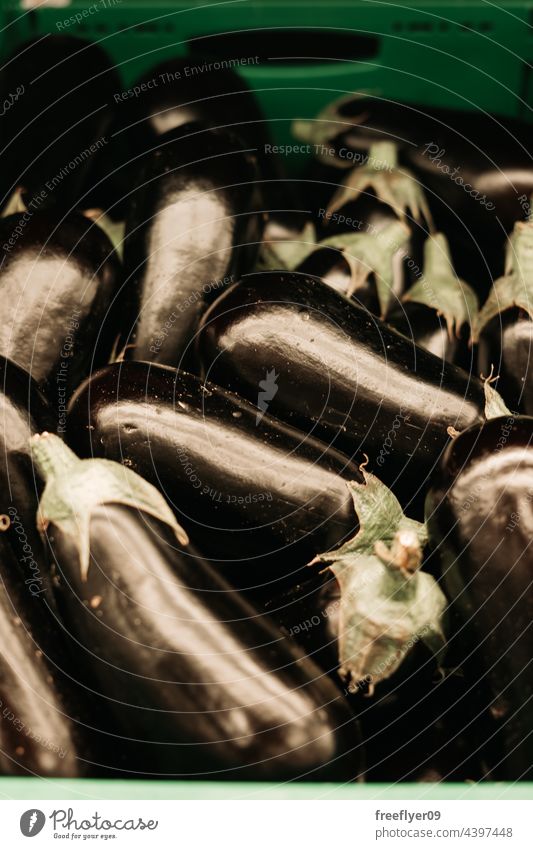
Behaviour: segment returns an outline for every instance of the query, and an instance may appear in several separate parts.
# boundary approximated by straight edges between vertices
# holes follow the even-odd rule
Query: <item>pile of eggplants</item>
[[[530,348],[533,287],[529,196],[533,187],[524,126],[516,122],[350,96],[331,106],[313,122],[295,122],[294,138],[324,144],[297,182],[274,153],[256,97],[233,69],[210,73],[209,57],[167,57],[125,88],[103,48],[63,34],[26,43],[2,70],[4,158],[0,252],[0,775],[165,779],[358,782],[531,780],[533,457]]]

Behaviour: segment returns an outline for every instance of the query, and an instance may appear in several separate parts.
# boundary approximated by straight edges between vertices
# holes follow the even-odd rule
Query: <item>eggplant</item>
[[[484,387],[480,380],[418,348],[387,325],[351,303],[316,278],[282,272],[248,275],[222,295],[204,316],[199,342],[205,372],[220,385],[256,401],[259,383],[270,369],[277,375],[277,391],[269,402],[269,412],[307,433],[322,439],[352,458],[365,452],[380,478],[397,494],[404,508],[413,497],[423,495],[426,483],[446,444],[450,427],[460,430],[483,419]]]
[[[131,154],[134,158],[157,146],[160,137],[170,131],[192,122],[198,122],[213,128],[229,128],[246,141],[246,146],[261,149],[267,140],[267,134],[262,113],[255,96],[243,78],[229,67],[213,69],[212,65],[206,57],[191,55],[187,57],[174,57],[148,70],[134,82],[131,88],[118,92],[115,97],[116,121],[121,135],[125,136]]]
[[[484,374],[490,374],[491,368],[498,374],[498,390],[513,409],[528,415],[533,415],[533,324],[529,313],[521,308],[507,310],[489,322],[483,330],[479,340],[478,355],[479,370]]]
[[[113,115],[113,94],[121,89],[118,73],[105,52],[98,44],[68,35],[46,33],[21,45],[3,66],[0,76],[1,99],[5,107],[2,119],[1,142],[3,161],[2,205],[6,204],[10,194],[18,188],[28,210],[53,206],[66,214],[76,206],[87,207],[93,204],[88,197],[98,165],[98,161],[105,153]]]
[[[312,577],[264,600],[264,610],[284,633],[295,641],[306,653],[309,657],[330,675],[337,685],[341,686],[341,680],[337,673],[339,662],[338,640],[340,625],[340,604],[341,592],[339,583],[332,573],[326,572]]]
[[[322,161],[309,174],[310,178],[327,186],[337,182],[344,169],[362,160],[376,142],[392,142],[398,147],[400,164],[411,169],[425,190],[436,228],[448,235],[457,273],[469,281],[480,295],[485,294],[493,279],[501,275],[503,268],[501,249],[506,234],[510,233],[515,222],[527,217],[528,197],[533,193],[533,170],[530,153],[530,126],[525,122],[483,112],[436,108],[412,104],[404,104],[380,98],[349,96],[329,106],[321,120],[300,128],[299,138],[305,141],[318,143],[317,150],[323,151]]]
[[[0,455],[0,619],[0,774],[72,777],[87,774],[86,736],[74,716],[76,710],[63,669],[64,663],[57,636],[51,577],[45,550],[35,525],[35,518],[43,480],[34,468],[30,452],[29,439],[44,428],[54,429],[54,417],[46,401],[29,375],[10,361],[0,356]]]
[[[295,272],[308,276],[318,277],[326,284],[339,293],[354,300],[356,304],[368,310],[374,314],[380,314],[379,301],[375,287],[368,277],[365,285],[357,288],[352,294],[353,281],[352,270],[349,262],[343,252],[335,248],[324,246],[312,251],[298,266]]]
[[[0,416],[2,424],[0,430],[0,536],[6,561],[17,564],[18,580],[30,596],[37,598],[45,597],[49,604],[52,599],[46,554],[35,526],[35,516],[43,483],[33,466],[29,448],[29,440],[31,436],[44,430],[54,431],[55,423],[54,416],[46,400],[29,374],[7,359],[0,357]]]
[[[346,686],[338,674],[339,652],[338,641],[343,625],[340,611],[341,593],[338,580],[330,573],[314,577],[271,598],[264,604],[264,609],[285,634],[299,644],[309,657],[324,669],[348,700],[361,725],[365,745],[366,781],[404,781],[479,780],[487,774],[488,768],[479,750],[480,742],[477,738],[476,723],[483,714],[483,704],[459,670],[445,673],[438,669],[434,658],[420,639],[416,641],[399,668],[389,680],[382,682],[370,698],[370,682],[363,681],[357,688]]]
[[[532,356],[533,334],[533,308],[531,300],[533,296],[533,217],[527,221],[516,224],[507,246],[505,274],[495,282],[473,328],[472,337],[477,344],[479,368],[486,376],[495,372],[498,376],[498,390],[509,406],[528,415],[533,414],[533,379]]]
[[[460,366],[469,371],[475,370],[476,359],[470,342],[471,328],[476,323],[478,312],[478,299],[471,287],[455,275],[447,240],[444,234],[438,233],[428,238],[424,246],[424,271],[420,279],[402,296],[402,303],[388,316],[388,321],[399,331],[410,338],[419,346],[442,359]]]
[[[187,373],[144,363],[125,362],[108,366],[85,383],[71,400],[67,424],[67,440],[81,457],[97,456],[122,462],[161,489],[193,539],[201,540],[202,551],[239,586],[258,589],[262,583],[280,579],[297,583],[305,565],[318,554],[333,548],[357,532],[357,518],[345,480],[363,480],[357,466],[324,444],[265,414],[231,393]]]
[[[372,690],[371,682],[368,678],[347,687],[339,673],[339,639],[343,628],[349,627],[343,620],[341,609],[341,590],[339,582],[332,572],[326,571],[292,587],[287,588],[263,602],[265,611],[274,621],[278,627],[304,649],[306,654],[326,672],[347,695],[358,693],[365,696]],[[391,679],[380,682],[377,701],[386,693],[394,690],[399,680],[414,672],[422,657],[434,673],[436,667],[429,653],[418,640],[400,666],[401,674],[395,673]],[[358,698],[355,703],[361,709],[361,702]]]
[[[189,124],[161,136],[158,148],[146,159],[144,169],[130,197],[124,249],[125,274],[130,297],[129,312],[133,325],[126,328],[127,356],[132,359],[149,361],[173,366],[187,364],[194,368],[190,347],[200,318],[210,298],[236,279],[241,272],[253,266],[262,227],[261,203],[256,190],[256,160],[253,154],[246,151],[236,137],[223,130],[213,130],[198,124]]]
[[[531,661],[533,654],[532,608],[533,600],[531,542],[533,523],[531,475],[533,471],[533,418],[506,415],[467,429],[451,442],[444,454],[427,499],[427,510],[430,541],[440,560],[443,579],[459,620],[454,639],[462,653],[462,664],[471,686],[483,689],[485,707],[489,717],[483,726],[485,750],[495,779],[513,781],[532,778],[533,746],[531,734],[531,703],[533,692]]]
[[[349,170],[337,170],[332,190],[327,198],[322,200],[323,206],[314,204],[314,213],[320,223],[322,238],[353,232],[377,236],[394,223],[400,221],[407,227],[409,238],[403,250],[396,259],[396,289],[404,286],[406,281],[414,280],[422,265],[422,247],[427,235],[434,229],[429,207],[423,190],[413,173],[404,167],[399,167],[397,146],[389,140],[373,144],[361,164]]]
[[[80,665],[87,668],[124,729],[151,752],[137,768],[179,778],[221,778],[353,780],[362,775],[362,748],[357,723],[332,684],[244,600],[231,590],[201,558],[194,555],[160,494],[131,471],[117,464],[99,460],[81,461],[58,439],[46,434],[33,438],[34,459],[47,480],[39,514],[59,571],[58,602],[80,653]]]
[[[267,218],[263,235],[264,242],[277,244],[290,241],[305,240],[309,231],[312,226],[312,220],[308,212],[299,208],[301,201],[293,191],[293,207],[285,209],[269,208],[267,214]]]
[[[108,239],[101,229],[83,216],[73,213],[61,218],[53,211],[42,210],[20,215],[14,214],[0,220],[0,291],[2,295],[0,310],[0,352],[29,372],[49,399],[57,414],[58,426],[65,429],[66,405],[72,391],[94,368],[107,362],[118,331],[115,302],[120,283],[119,264]]]
[[[0,775],[17,775],[70,778],[84,776],[88,771],[87,753],[81,725],[71,714],[72,708],[64,678],[47,649],[49,633],[57,624],[40,596],[42,573],[34,571],[31,582],[21,580],[17,561],[10,546],[0,533],[0,640],[2,648],[0,656]],[[29,539],[28,526],[24,525],[19,515],[15,511],[7,514],[12,527]],[[33,570],[35,561],[31,553],[29,566]],[[3,527],[8,522],[3,515]]]
[[[393,328],[411,340],[415,344],[440,359],[456,365],[468,371],[474,371],[476,362],[469,344],[470,334],[468,325],[463,325],[457,334],[450,331],[446,322],[433,307],[413,302],[407,302],[392,312],[388,319]]]

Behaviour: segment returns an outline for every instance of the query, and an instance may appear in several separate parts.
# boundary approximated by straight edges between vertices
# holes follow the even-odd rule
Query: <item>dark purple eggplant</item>
[[[374,314],[380,314],[379,303],[376,290],[369,277],[365,286],[356,289],[352,294],[353,279],[352,272],[349,262],[344,253],[335,248],[324,246],[312,251],[296,269],[297,273],[317,277],[333,289],[341,294],[352,298],[357,305],[367,309]]]
[[[381,318],[385,317],[403,292],[405,280],[403,264],[409,261],[405,252],[410,238],[409,230],[404,223],[397,219],[379,230],[348,233],[326,239],[316,245],[303,245],[294,255],[288,264],[275,266],[270,261],[265,270],[286,268],[305,275],[317,276],[334,289]],[[306,255],[301,259],[302,251]]]
[[[267,218],[263,235],[263,241],[276,244],[280,242],[293,241],[306,238],[306,234],[312,225],[312,221],[308,212],[304,210],[297,208],[299,199],[296,194],[293,196],[294,208],[281,209],[273,208],[268,208]]]
[[[0,775],[20,775],[46,777],[78,777],[86,774],[88,765],[82,728],[72,715],[68,689],[65,685],[65,678],[46,649],[50,642],[50,632],[58,626],[41,596],[43,575],[34,571],[31,582],[21,580],[17,561],[11,548],[0,531],[0,641],[2,648],[0,655]],[[8,515],[16,532],[26,535],[28,530],[16,513]],[[34,569],[33,554],[29,554],[29,568]]]
[[[44,428],[54,429],[54,417],[45,400],[28,374],[11,362],[0,356],[0,492],[0,672],[0,774],[73,777],[86,773],[87,763],[80,759],[83,733],[71,717],[72,704],[65,676],[55,664],[64,665],[57,636],[52,635],[58,628],[54,616],[50,569],[43,545],[35,526],[35,518],[43,481],[33,466],[30,450],[30,438]]]
[[[533,419],[508,415],[468,428],[448,445],[428,496],[427,507],[430,542],[439,555],[443,578],[460,621],[453,639],[462,651],[461,663],[472,687],[482,688],[490,719],[483,728],[485,746],[494,778],[512,781],[532,778],[533,740],[531,733],[531,705],[533,697],[533,677],[531,667],[533,655],[533,562],[531,554],[531,540],[533,533],[533,489],[531,484],[533,469]]]
[[[519,308],[505,310],[485,326],[479,338],[478,353],[479,370],[483,374],[489,375],[492,369],[498,376],[498,390],[509,406],[528,415],[533,415],[533,320],[526,311]]]
[[[88,380],[72,398],[67,427],[69,442],[82,457],[99,456],[126,464],[162,490],[178,517],[201,546],[203,552],[240,585],[254,586],[281,576],[296,583],[304,565],[316,555],[335,547],[357,531],[357,518],[345,480],[363,480],[357,466],[322,443],[261,412],[237,396],[183,372],[144,363],[125,363],[110,365]]]
[[[199,122],[210,127],[231,129],[246,141],[248,147],[260,150],[268,140],[263,117],[256,98],[242,77],[230,68],[214,68],[207,58],[192,55],[185,58],[172,58],[147,71],[128,89],[115,93],[117,121],[120,133],[124,137],[133,158],[157,146],[160,137],[170,131],[192,122]]]
[[[399,164],[396,145],[389,140],[375,143],[364,158],[361,164],[347,170],[337,170],[332,190],[324,205],[314,209],[315,214],[321,225],[322,238],[344,233],[362,233],[377,235],[397,221],[402,221],[407,228],[409,237],[400,258],[401,284],[414,280],[422,265],[422,250],[424,241],[433,228],[429,207],[422,187],[412,172]]]
[[[30,595],[36,598],[46,597],[48,602],[52,599],[46,556],[40,537],[35,526],[35,517],[43,483],[33,466],[29,448],[30,436],[45,430],[53,431],[55,427],[54,414],[29,374],[10,361],[0,356],[0,520],[2,549],[10,565],[15,561],[18,565],[18,579]]]
[[[275,622],[278,627],[304,649],[307,655],[331,676],[339,687],[342,681],[337,673],[339,663],[338,640],[341,590],[338,581],[332,573],[328,571],[289,588],[267,600],[264,604],[265,611]]]
[[[424,246],[424,268],[419,280],[403,295],[402,302],[387,318],[393,327],[411,339],[418,345],[441,359],[460,366],[469,371],[475,371],[475,356],[470,343],[471,328],[477,320],[478,310],[477,296],[470,286],[456,276],[453,268],[447,240],[444,234],[438,233],[428,238]]]
[[[478,361],[480,371],[486,375],[494,373],[498,376],[498,390],[510,407],[529,415],[533,414],[533,224],[533,216],[529,221],[517,223],[507,245],[505,274],[495,282],[473,328],[473,341],[478,342]]]
[[[146,160],[144,169],[131,195],[125,238],[124,260],[127,290],[131,296],[130,313],[135,326],[126,328],[125,337],[130,358],[175,366],[192,363],[190,344],[207,303],[243,271],[253,266],[262,227],[261,203],[256,188],[256,160],[253,154],[246,151],[236,137],[225,131],[213,130],[197,124],[190,124],[161,136],[158,147]]]
[[[114,94],[117,130],[114,136],[117,164],[115,179],[121,186],[120,195],[115,211],[122,206],[120,199],[129,193],[132,181],[136,182],[139,158],[159,146],[162,136],[189,123],[200,123],[207,127],[229,131],[242,140],[243,147],[255,155],[259,163],[262,188],[268,210],[278,208],[281,199],[287,208],[287,217],[297,226],[299,216],[291,211],[298,206],[293,184],[285,178],[279,157],[274,153],[266,123],[257,98],[241,75],[229,65],[222,67],[220,62],[206,56],[191,54],[186,57],[174,57],[148,70],[127,89]]]
[[[0,309],[0,352],[28,371],[48,397],[58,416],[59,427],[64,428],[67,402],[73,390],[92,370],[107,362],[118,331],[114,301],[120,285],[119,266],[108,238],[99,227],[81,215],[72,214],[60,219],[55,212],[36,211],[19,215],[12,215],[0,221],[0,291],[2,298]]]
[[[357,688],[345,686],[338,673],[339,652],[338,641],[343,619],[340,615],[341,595],[338,580],[328,572],[291,588],[271,599],[265,605],[265,610],[285,634],[297,642],[311,659],[319,664],[343,691],[361,724],[364,739],[370,743],[365,748],[367,769],[366,776],[369,781],[404,781],[479,780],[488,772],[480,752],[475,730],[482,706],[477,692],[472,692],[469,684],[459,670],[448,674],[438,671],[434,657],[421,640],[417,640],[392,678],[381,683],[369,699],[369,682],[363,680]]]
[[[54,206],[67,213],[80,204],[84,208],[92,205],[88,195],[98,168],[98,161],[104,154],[109,140],[107,135],[113,118],[113,94],[120,90],[119,76],[106,53],[98,44],[67,35],[47,33],[20,46],[12,57],[3,64],[0,80],[1,99],[5,106],[1,127],[1,141],[3,166],[2,205],[6,204],[10,194],[20,187],[27,208]]]
[[[366,452],[378,476],[396,492],[404,508],[413,496],[424,494],[426,482],[448,440],[448,427],[460,430],[482,419],[484,408],[484,386],[479,380],[422,350],[378,319],[351,303],[317,279],[283,272],[249,275],[221,296],[205,316],[199,342],[205,370],[208,377],[256,402],[259,383],[271,369],[277,376],[277,390],[269,402],[269,412],[308,433],[318,437],[352,457]]]
[[[321,181],[327,187],[337,182],[347,166],[361,160],[376,142],[391,141],[398,147],[400,163],[412,170],[424,188],[436,227],[448,235],[456,270],[483,295],[492,280],[503,272],[501,246],[516,221],[527,217],[527,200],[533,190],[533,164],[530,151],[531,129],[527,123],[482,112],[434,108],[376,98],[345,97],[335,108],[329,106],[327,118],[329,125],[326,129],[316,121],[310,133],[321,132],[319,151],[324,151],[322,162],[310,172],[311,188]],[[306,134],[305,141],[320,141]],[[323,206],[327,201],[328,192],[324,191]]]
[[[81,461],[58,439],[45,434],[32,440],[35,459],[47,481],[39,512],[59,571],[58,602],[77,646],[81,666],[86,667],[128,736],[138,738],[143,759],[137,769],[175,777],[221,778],[353,780],[362,774],[362,752],[358,726],[337,690],[327,678],[214,573],[208,564],[184,546],[183,535],[160,494],[138,476],[118,464],[99,460]]]

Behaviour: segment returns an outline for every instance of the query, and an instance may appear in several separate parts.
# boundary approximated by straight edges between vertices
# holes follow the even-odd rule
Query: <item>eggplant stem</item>
[[[372,144],[369,149],[368,158],[368,163],[372,169],[379,171],[387,170],[391,171],[398,167],[397,145],[393,142],[387,141],[380,141]]]
[[[34,462],[45,480],[45,481],[52,477],[69,469],[73,469],[81,462],[75,454],[64,442],[46,431],[40,434],[35,434],[30,441],[31,451]]]
[[[367,454],[363,452],[364,462],[360,463],[358,467],[360,471],[361,471],[367,467],[369,463],[369,458]]]
[[[406,577],[410,577],[421,567],[422,559],[422,550],[417,536],[415,532],[410,530],[402,529],[395,533],[392,544],[390,548],[382,541],[377,541],[374,547],[374,551],[377,557],[386,565],[392,569],[399,570]]]

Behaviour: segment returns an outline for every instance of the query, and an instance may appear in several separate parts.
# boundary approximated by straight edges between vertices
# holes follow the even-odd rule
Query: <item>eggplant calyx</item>
[[[345,130],[364,123],[368,116],[367,112],[352,116],[344,115],[341,108],[359,98],[369,97],[371,90],[343,96],[330,103],[313,119],[304,120],[300,119],[293,121],[291,128],[292,135],[300,141],[311,144],[315,147],[315,158],[340,169],[345,169],[353,167],[351,161],[337,156],[325,145],[331,142]]]
[[[392,544],[390,548],[381,540],[375,543],[374,549],[375,553],[383,563],[391,568],[400,570],[407,577],[415,572],[421,567],[422,559],[422,551],[417,534],[411,529],[405,529],[396,532]]]
[[[449,337],[458,336],[461,328],[466,324],[472,326],[476,322],[479,308],[478,299],[472,288],[465,282],[457,277],[453,267],[447,239],[441,232],[427,238],[424,247],[424,273],[402,298],[403,303],[412,302],[429,307],[445,320]]]
[[[409,228],[399,220],[391,223],[379,231],[344,233],[334,237],[324,239],[317,247],[326,247],[336,249],[342,253],[350,268],[351,276],[351,288],[346,294],[350,297],[360,288],[365,285],[370,275],[373,274],[382,318],[384,318],[388,311],[395,282],[393,257],[400,251],[405,252],[410,236]]]
[[[524,310],[533,321],[533,221],[519,221],[515,225],[507,244],[505,274],[494,282],[488,297],[477,318],[472,330],[472,342],[478,342],[482,331],[489,322],[498,315],[510,309],[515,308]]]
[[[484,384],[485,405],[484,410],[485,418],[488,420],[504,416],[512,416],[512,412],[507,407],[503,399],[491,384],[498,380],[498,376],[493,376],[494,368],[492,364],[489,376],[485,378],[482,377]]]
[[[7,217],[12,214],[26,213],[28,210],[27,206],[23,199],[24,189],[22,186],[18,186],[9,197],[1,212],[0,217],[1,218]]]
[[[98,227],[102,229],[109,239],[117,255],[122,259],[123,252],[126,221],[115,221],[101,209],[89,209],[82,212],[84,216],[95,223]]]
[[[397,499],[379,479],[361,469],[365,483],[348,482],[359,522],[359,530],[355,537],[336,550],[318,556],[318,560],[326,563],[338,580],[340,589],[339,675],[350,683],[350,690],[357,690],[361,682],[373,687],[393,674],[414,644],[422,639],[436,655],[443,650],[445,643],[442,621],[446,600],[435,579],[421,570],[422,552],[427,540],[426,526],[405,516]]]
[[[289,239],[262,243],[259,254],[256,270],[260,271],[269,270],[293,270],[317,248],[316,237],[316,232],[312,222],[306,222],[297,240]]]
[[[82,460],[56,435],[45,432],[33,436],[30,440],[32,457],[45,482],[45,486],[38,509],[37,525],[43,535],[51,523],[73,540],[78,551],[81,577],[84,582],[87,578],[90,562],[90,526],[91,516],[96,507],[109,504],[121,504],[152,516],[171,528],[181,545],[188,544],[188,536],[178,523],[164,498],[158,490],[134,472],[119,463],[103,459],[92,459]]]
[[[327,208],[327,217],[329,218],[347,203],[355,201],[361,194],[372,191],[379,201],[389,206],[400,219],[406,220],[409,211],[413,220],[422,225],[426,224],[433,230],[432,217],[423,190],[412,172],[405,168],[398,167],[397,162],[396,144],[388,142],[377,142],[370,147],[367,161],[349,172],[343,184],[337,189]]]

